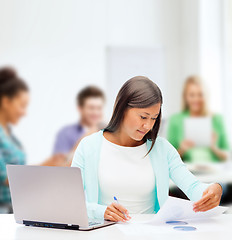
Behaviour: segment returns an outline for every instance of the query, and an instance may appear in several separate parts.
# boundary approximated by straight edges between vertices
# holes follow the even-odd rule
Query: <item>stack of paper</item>
[[[216,231],[223,231],[227,229],[222,223],[221,225],[214,219],[210,217],[215,217],[220,215],[228,209],[227,207],[221,207],[219,206],[205,212],[197,212],[197,213],[193,211],[193,202],[188,200],[181,199],[172,197],[169,197],[158,213],[153,216],[153,218],[147,221],[136,221],[132,219],[129,222],[117,224],[117,226],[124,234],[136,236],[141,235],[141,236],[148,235],[153,235],[159,233],[171,234],[174,230],[173,229],[173,225],[166,224],[167,221],[187,220],[188,226],[192,224],[196,227],[198,231],[205,232],[212,231],[213,228]]]
[[[229,208],[225,207],[218,206],[205,212],[194,212],[193,209],[193,204],[194,202],[188,200],[172,197],[168,197],[167,201],[164,204],[157,214],[155,214],[153,218],[145,223],[160,223],[168,221],[181,220],[191,219],[195,219],[199,218],[200,219],[212,217],[220,215],[228,209]]]

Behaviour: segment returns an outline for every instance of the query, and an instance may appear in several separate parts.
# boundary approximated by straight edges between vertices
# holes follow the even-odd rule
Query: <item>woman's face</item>
[[[147,108],[131,108],[126,111],[122,124],[122,128],[128,136],[134,140],[139,141],[141,141],[146,134],[152,129],[159,114],[161,105],[160,103],[159,103]]]
[[[190,112],[195,113],[200,113],[202,110],[204,103],[204,98],[202,89],[198,84],[190,83],[187,87],[185,96],[185,100],[190,111]]]
[[[26,113],[27,108],[29,100],[29,93],[26,91],[20,91],[17,95],[12,98],[7,97],[3,97],[2,102],[1,110],[2,110],[5,116],[6,121],[12,124],[17,124],[21,117],[23,117]]]

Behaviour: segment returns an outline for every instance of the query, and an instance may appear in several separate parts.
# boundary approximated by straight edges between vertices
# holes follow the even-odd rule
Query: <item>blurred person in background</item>
[[[26,163],[26,158],[25,153],[22,146],[17,138],[13,134],[10,125],[16,125],[21,118],[26,114],[26,110],[29,102],[29,89],[26,83],[19,77],[14,69],[9,67],[0,68],[0,213],[11,213],[12,211],[10,193],[9,189],[6,168],[6,164],[10,164],[23,165]],[[65,167],[66,163],[61,155],[56,155],[39,164],[41,165],[52,166],[56,165]]]
[[[58,133],[55,142],[53,153],[55,154],[59,153],[66,154],[68,163],[71,164],[71,160],[74,152],[78,144],[82,138],[93,133],[98,131],[104,127],[103,120],[103,113],[105,101],[105,97],[103,92],[98,87],[92,86],[87,86],[78,93],[76,99],[77,109],[80,115],[80,119],[77,123],[63,127]]]
[[[218,162],[226,160],[228,158],[229,146],[228,140],[222,116],[218,114],[214,114],[210,113],[207,106],[207,102],[206,95],[201,78],[198,76],[191,76],[186,79],[183,90],[182,101],[183,104],[181,112],[172,116],[169,121],[167,137],[171,144],[177,149],[183,160],[183,161],[192,163],[199,162],[199,157],[201,162]],[[212,117],[212,126],[213,130],[212,134],[211,147],[200,147],[194,146],[194,143],[187,139],[184,139],[184,119],[187,117],[206,117],[208,116]]]
[[[225,161],[228,157],[229,153],[229,145],[224,123],[221,115],[217,114],[213,114],[208,110],[206,93],[203,84],[202,79],[198,76],[193,75],[187,78],[184,85],[182,99],[182,111],[174,115],[170,118],[168,127],[167,138],[172,145],[176,148],[182,158],[184,162],[193,163],[217,162],[221,162]],[[187,139],[184,139],[184,119],[188,117],[209,117],[209,115],[212,119],[212,130],[213,128],[211,143],[211,147],[206,147],[194,146],[194,143]],[[231,184],[221,184],[223,190],[223,194],[221,202],[224,203],[231,202]],[[181,190],[177,188],[172,188],[174,189],[170,189],[170,195],[175,196],[173,197],[187,198]]]

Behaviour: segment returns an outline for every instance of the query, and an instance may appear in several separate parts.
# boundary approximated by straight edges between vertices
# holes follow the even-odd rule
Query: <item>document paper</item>
[[[199,219],[208,218],[220,215],[228,209],[229,208],[225,207],[218,206],[205,212],[194,212],[193,209],[193,204],[194,202],[188,200],[172,197],[168,197],[167,201],[166,201],[157,214],[155,214],[153,218],[145,223],[149,223],[153,224],[158,223],[162,223],[168,221],[180,220],[193,219]]]

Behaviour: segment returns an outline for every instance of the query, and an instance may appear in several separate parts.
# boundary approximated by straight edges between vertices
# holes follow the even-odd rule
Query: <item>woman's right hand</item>
[[[194,143],[192,141],[188,140],[185,140],[181,142],[179,150],[180,155],[182,156],[185,152],[194,147]]]
[[[107,220],[113,221],[116,222],[120,221],[125,222],[131,219],[131,218],[127,209],[126,209],[121,205],[117,203],[113,203],[107,207],[104,214],[104,218]],[[125,217],[124,215],[123,213],[125,213]]]

